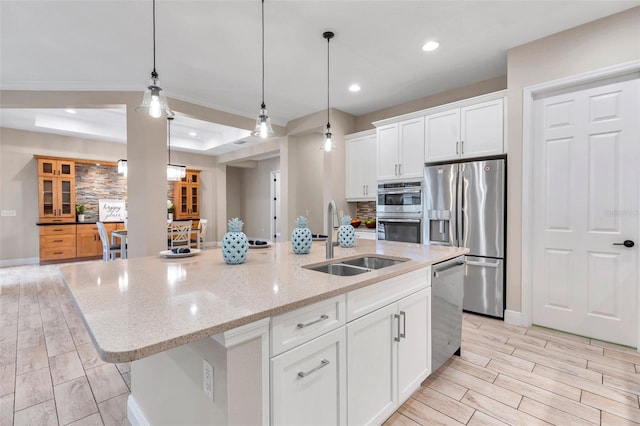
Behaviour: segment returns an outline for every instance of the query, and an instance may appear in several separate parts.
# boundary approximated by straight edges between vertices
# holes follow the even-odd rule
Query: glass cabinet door
[[[197,216],[199,212],[199,198],[198,194],[199,188],[198,186],[192,186],[189,188],[190,192],[190,213],[194,216],[198,217]]]
[[[55,207],[55,194],[54,185],[55,179],[51,178],[39,178],[39,193],[40,217],[52,217],[56,214]]]

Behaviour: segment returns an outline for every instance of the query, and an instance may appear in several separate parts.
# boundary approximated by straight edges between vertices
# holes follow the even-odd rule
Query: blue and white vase
[[[301,216],[296,219],[296,223],[297,227],[293,231],[291,235],[291,241],[293,252],[296,254],[307,254],[310,252],[312,243],[312,236],[311,232],[307,227],[308,218]]]
[[[237,218],[234,218],[228,221],[229,232],[225,233],[222,243],[223,260],[228,264],[239,264],[244,263],[247,257],[249,245],[246,235],[242,232],[243,222]]]
[[[348,215],[344,215],[341,220],[342,223],[339,228],[338,233],[338,238],[339,246],[347,248],[355,246],[355,228],[351,224],[351,217]]]

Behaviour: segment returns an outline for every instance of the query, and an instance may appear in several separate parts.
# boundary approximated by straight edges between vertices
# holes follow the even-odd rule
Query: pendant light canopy
[[[143,112],[154,118],[158,118],[163,115],[168,116],[173,114],[168,106],[165,93],[159,85],[159,81],[158,74],[156,70],[156,49],[155,12],[155,0],[153,0],[153,69],[151,73],[151,78],[148,86],[145,91],[142,103],[139,107],[136,108],[136,111]]]
[[[186,166],[177,165],[171,164],[171,124],[175,116],[172,115],[167,117],[168,128],[167,132],[168,138],[168,152],[167,175],[167,181],[179,181],[186,177]]]
[[[334,36],[334,32],[328,31],[323,33],[323,38],[327,39],[327,121],[326,130],[324,135],[325,139],[322,149],[326,152],[330,152],[335,147],[335,143],[333,142],[332,137],[329,113],[330,109],[330,98],[329,94],[330,80],[329,78],[330,74],[329,49],[330,41]]]
[[[256,121],[256,127],[252,134],[253,136],[257,136],[264,139],[275,136],[272,126],[270,118],[268,115],[264,99],[265,64],[264,45],[265,45],[264,38],[264,0],[262,0],[262,101],[259,114]]]

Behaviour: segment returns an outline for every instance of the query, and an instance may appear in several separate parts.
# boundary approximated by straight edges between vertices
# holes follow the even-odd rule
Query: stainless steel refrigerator
[[[425,166],[425,214],[424,239],[425,243],[468,247],[470,251],[465,258],[464,293],[463,306],[464,310],[500,318],[504,318],[505,294],[505,227],[506,159],[501,157],[496,159],[429,165]]]

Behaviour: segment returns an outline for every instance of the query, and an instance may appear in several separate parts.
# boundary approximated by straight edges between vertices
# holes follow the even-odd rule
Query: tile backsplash
[[[367,202],[356,202],[356,217],[363,219],[376,218],[376,201],[369,201]]]

